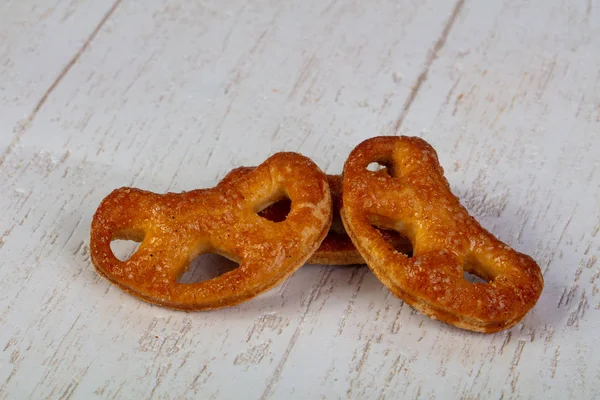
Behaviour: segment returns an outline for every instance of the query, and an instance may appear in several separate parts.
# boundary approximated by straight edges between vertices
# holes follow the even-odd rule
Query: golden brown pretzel
[[[136,189],[124,188],[116,190],[103,200],[93,218],[90,244],[92,261],[99,273],[129,293],[146,301],[168,307],[187,310],[204,310],[234,305],[249,299],[277,285],[303,264],[317,248],[327,233],[331,222],[331,199],[325,174],[310,159],[294,153],[277,153],[244,177],[211,189],[204,189],[178,194],[170,193],[161,195]],[[184,285],[176,281],[196,255],[207,252],[218,253],[239,263],[238,268],[211,280]],[[285,221],[273,222],[261,217],[257,213],[263,206],[285,196],[292,200],[292,207]],[[142,242],[136,253],[127,261],[121,262],[111,253],[110,242],[116,239],[130,239]]]
[[[306,263],[313,264],[336,265],[343,265],[364,264],[365,262],[347,234],[341,221],[340,214],[342,187],[342,177],[338,175],[327,175],[332,199],[333,213],[332,225],[327,235],[319,247]],[[290,201],[286,199],[267,206],[264,210],[259,211],[259,215],[273,221],[283,221],[290,208]],[[406,254],[411,254],[412,247],[408,239],[394,231],[386,230],[380,230],[383,236],[397,250]],[[252,171],[255,167],[239,167],[229,172],[219,184],[230,183]]]
[[[501,242],[483,228],[468,213],[452,193],[434,149],[422,139],[411,137],[377,137],[363,142],[352,151],[344,166],[342,220],[351,239],[377,277],[395,294],[413,307],[434,319],[438,319],[464,329],[491,333],[513,326],[534,306],[543,289],[543,278],[539,268],[531,257],[517,252]],[[413,256],[409,257],[393,250],[372,226],[379,226],[395,230],[407,236],[413,244]],[[463,278],[464,270],[485,279],[489,283],[469,283]],[[386,167],[382,170],[373,172],[366,168],[374,161]]]

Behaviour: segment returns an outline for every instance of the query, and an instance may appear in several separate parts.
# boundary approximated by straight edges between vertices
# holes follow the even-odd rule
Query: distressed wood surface
[[[44,104],[51,92],[77,61],[114,10],[113,5],[107,1],[82,2],[70,1],[60,1],[53,4],[40,1],[8,1],[0,3],[0,105],[0,165],[7,155],[18,142],[30,123]]]
[[[600,396],[600,353],[595,345],[600,332],[600,174],[600,7],[591,0],[472,1],[337,1],[215,0],[199,2],[117,1],[113,3],[64,1],[49,5],[37,0],[0,4],[0,226],[0,399],[27,398],[300,398],[594,398]],[[517,249],[535,257],[544,271],[546,286],[538,304],[522,322],[510,330],[492,335],[473,334],[430,320],[396,299],[365,267],[305,266],[278,288],[238,307],[205,313],[175,312],[139,302],[99,277],[90,264],[88,242],[90,219],[101,199],[115,187],[129,185],[160,192],[212,186],[234,166],[257,164],[278,150],[298,151],[314,159],[327,173],[339,173],[350,150],[363,139],[382,134],[421,135],[435,146],[454,191],[486,228]]]

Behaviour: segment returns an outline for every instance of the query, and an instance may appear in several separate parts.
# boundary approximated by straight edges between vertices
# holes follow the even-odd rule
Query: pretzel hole
[[[400,253],[404,254],[408,257],[413,257],[413,246],[410,240],[405,236],[401,233],[394,230],[379,228],[373,225],[373,228],[377,230],[385,241],[396,251]]]
[[[185,284],[191,284],[210,280],[218,277],[239,267],[239,264],[221,255],[213,253],[204,253],[195,257],[191,262],[187,270],[177,279],[178,283]]]
[[[291,210],[291,200],[286,196],[273,201],[270,201],[262,205],[259,209],[257,213],[259,216],[273,222],[280,222],[285,221],[287,217]]]
[[[495,278],[494,274],[481,262],[476,258],[470,254],[467,258],[463,266],[464,274],[463,272],[463,277],[467,282],[474,283],[488,283],[492,282]]]
[[[371,163],[367,165],[366,169],[369,171],[377,173],[386,174],[391,177],[395,177],[393,168],[392,163],[388,162],[381,161],[377,161],[375,162],[371,162]]]
[[[396,220],[392,218],[373,214],[368,217],[369,223],[373,229],[375,229],[388,244],[392,248],[398,252],[407,255],[408,257],[412,257],[414,252],[413,243],[415,233],[412,226]]]
[[[113,254],[119,261],[124,262],[129,260],[133,255],[137,251],[141,244],[141,240],[130,240],[116,239],[111,241],[110,248]]]
[[[463,276],[463,277],[467,282],[472,283],[483,283],[487,284],[489,282],[476,275],[465,270]]]

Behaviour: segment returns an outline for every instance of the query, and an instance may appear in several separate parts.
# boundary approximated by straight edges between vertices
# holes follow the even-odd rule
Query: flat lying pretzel
[[[160,195],[136,189],[124,188],[116,190],[103,200],[93,218],[90,245],[92,262],[100,274],[134,296],[149,302],[172,308],[187,310],[206,310],[234,305],[256,296],[280,283],[304,263],[317,248],[327,233],[331,223],[331,198],[325,174],[309,159],[294,153],[278,153],[241,178],[211,189],[196,190],[185,193]],[[238,268],[211,280],[189,284],[178,283],[178,279],[196,256],[208,252],[220,254],[240,264]],[[292,202],[291,210],[284,222],[274,222],[261,217],[257,213],[264,205],[287,196]],[[111,240],[128,239],[142,242],[138,250],[129,260],[122,262],[115,257],[110,248]]]
[[[343,265],[364,264],[365,262],[345,231],[340,216],[342,185],[342,179],[340,175],[327,175],[332,199],[333,211],[333,218],[330,230],[320,246],[306,263],[312,264],[335,265]],[[290,201],[282,200],[269,205],[258,214],[272,221],[281,221],[285,219],[290,207]],[[382,236],[398,251],[408,254],[412,253],[412,246],[409,240],[395,231],[381,230]],[[233,182],[252,171],[255,167],[239,167],[229,172],[218,185]]]
[[[344,167],[342,220],[351,239],[374,273],[392,292],[416,309],[431,317],[468,330],[491,333],[513,326],[534,306],[543,289],[543,277],[537,264],[528,256],[517,252],[501,242],[479,225],[468,213],[451,192],[434,149],[422,139],[407,137],[377,137],[363,142],[352,151]],[[413,256],[409,257],[394,250],[373,226],[389,228],[406,235],[413,243]],[[464,279],[464,270],[477,275],[489,283],[470,283]],[[383,165],[384,169],[374,172],[366,169],[373,162]]]

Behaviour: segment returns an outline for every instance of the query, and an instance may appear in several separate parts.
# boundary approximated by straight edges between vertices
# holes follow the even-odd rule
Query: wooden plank
[[[276,290],[239,307],[212,313],[184,314],[149,306],[120,292],[96,275],[89,262],[88,245],[89,224],[96,205],[111,189],[123,185],[134,185],[157,191],[188,189],[211,185],[236,165],[255,165],[277,150],[303,151],[329,171],[339,171],[350,149],[359,141],[391,125],[411,92],[410,86],[453,12],[453,4],[379,1],[368,5],[358,1],[321,3],[316,1],[288,3],[268,0],[250,3],[239,1],[121,3],[73,67],[54,88],[0,170],[2,190],[9,194],[0,200],[5,213],[0,226],[4,234],[0,256],[4,260],[0,288],[3,294],[0,320],[7,329],[0,331],[1,363],[9,367],[0,370],[0,397],[169,398],[268,397],[279,388],[278,378],[292,364],[286,364],[303,329],[308,327],[329,269],[310,266]]]
[[[600,179],[597,155],[600,149],[600,64],[599,9],[587,1],[552,1],[508,2],[489,3],[469,2],[415,99],[398,133],[419,133],[436,146],[454,190],[483,224],[507,243],[537,259],[544,272],[546,286],[538,305],[516,329],[487,338],[458,340],[442,334],[429,345],[439,353],[422,366],[439,363],[441,371],[448,371],[447,378],[436,374],[423,381],[423,394],[444,392],[429,389],[435,380],[446,389],[451,384],[452,393],[470,397],[539,398],[596,398],[599,394],[600,354],[593,344],[600,331],[598,323],[600,301],[598,288],[600,241],[598,234],[600,227]],[[482,354],[478,363],[472,359]]]
[[[27,128],[52,91],[78,60],[98,31],[110,16],[119,2],[99,1],[80,4],[72,1],[59,1],[51,3],[40,1],[10,1],[0,4],[0,83],[0,166],[4,161],[7,155],[17,144]]]

